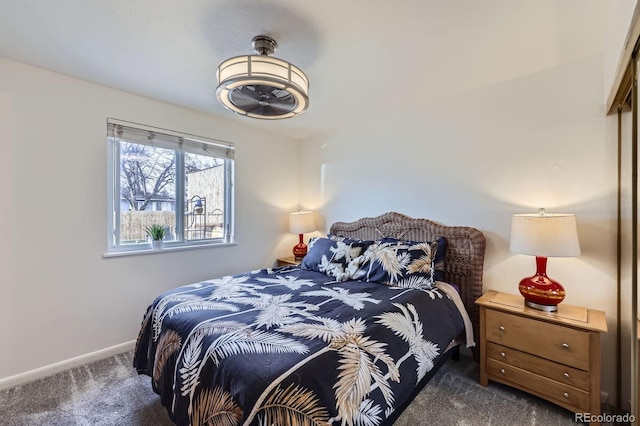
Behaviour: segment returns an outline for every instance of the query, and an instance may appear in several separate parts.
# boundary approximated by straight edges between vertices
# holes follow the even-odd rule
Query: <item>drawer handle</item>
[[[504,352],[500,352],[500,356],[503,358],[507,357],[506,356],[506,353]]]
[[[505,373],[506,375],[506,371],[504,369],[500,369],[500,373],[504,375]]]
[[[566,372],[565,373],[564,371],[563,376],[565,379],[569,379],[570,378],[570,374]]]
[[[567,399],[569,398],[569,394],[566,392],[564,392],[563,395],[564,398]]]
[[[499,330],[501,331],[505,331],[505,327],[503,326],[499,326]]]
[[[569,348],[569,344],[565,343],[561,343],[563,344],[561,345],[563,349],[567,349]]]

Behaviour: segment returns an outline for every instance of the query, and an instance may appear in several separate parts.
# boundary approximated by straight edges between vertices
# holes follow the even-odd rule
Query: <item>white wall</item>
[[[510,253],[508,249],[511,215],[515,213],[536,212],[540,206],[551,212],[576,213],[582,254],[579,258],[553,258],[549,260],[548,275],[564,284],[567,292],[565,303],[606,311],[609,331],[603,338],[603,391],[615,393],[616,258],[616,142],[607,125],[603,102],[603,56],[599,55],[442,100],[436,104],[399,105],[393,113],[368,119],[332,133],[304,141],[302,155],[304,192],[301,204],[320,212],[328,223],[395,211],[415,217],[429,218],[448,225],[466,225],[480,228],[487,240],[484,288],[518,294],[517,282],[536,271],[533,257]],[[412,93],[411,99],[420,99],[420,93]]]
[[[298,169],[299,147],[297,141],[256,131],[201,113],[173,106],[9,61],[0,59],[0,145],[3,156],[0,171],[0,224],[0,379],[134,340],[146,308],[156,295],[167,289],[213,277],[272,265],[276,254],[283,255],[293,243],[295,237],[286,235],[287,213],[298,208],[299,194],[297,183]],[[106,120],[107,116],[229,141],[236,144],[236,246],[116,258],[102,258],[106,248]]]

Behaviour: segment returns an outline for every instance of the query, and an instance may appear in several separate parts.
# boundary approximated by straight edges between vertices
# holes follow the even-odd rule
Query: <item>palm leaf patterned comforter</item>
[[[464,331],[463,317],[451,299],[437,287],[422,288],[401,288],[373,282],[350,281],[336,282],[335,278],[319,272],[289,267],[277,269],[267,269],[211,280],[177,288],[160,295],[146,311],[137,342],[134,363],[138,371],[152,377],[152,386],[174,422],[179,425],[379,425],[407,400],[412,391],[456,337]]]

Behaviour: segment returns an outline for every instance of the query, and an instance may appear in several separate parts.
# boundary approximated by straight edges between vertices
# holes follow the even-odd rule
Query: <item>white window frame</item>
[[[107,118],[107,147],[108,155],[107,188],[108,204],[107,255],[112,255],[140,252],[159,252],[151,249],[149,243],[120,244],[120,141],[129,142],[176,150],[176,241],[165,241],[162,251],[216,245],[228,245],[234,242],[233,210],[234,206],[234,158],[235,148],[232,143],[116,119]],[[184,152],[215,157],[224,160],[224,189],[223,236],[219,238],[188,240],[184,238],[184,191]]]

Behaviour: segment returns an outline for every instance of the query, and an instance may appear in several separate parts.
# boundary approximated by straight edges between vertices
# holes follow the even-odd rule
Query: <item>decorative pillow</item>
[[[346,242],[333,240],[328,238],[315,237],[309,240],[308,248],[308,252],[301,263],[301,269],[311,270],[324,273],[327,275],[335,277],[337,281],[345,281],[351,279],[357,279],[359,267],[364,260],[363,254],[368,244],[374,242],[370,241],[358,241],[354,240]]]
[[[402,241],[386,238],[368,246],[363,256],[364,260],[358,273],[364,280],[378,282],[389,285],[405,287],[431,287],[436,280],[442,280],[444,273],[444,251],[446,247],[446,240],[442,236],[435,241],[423,242]],[[435,269],[438,263],[442,264],[439,272]]]
[[[437,245],[433,259],[433,281],[444,281],[445,263],[446,250],[447,246],[447,241],[445,237],[440,236],[435,241]],[[395,239],[397,238],[386,237],[380,241],[387,242],[394,242],[403,243],[410,246],[418,246],[421,244],[430,244],[433,242],[426,242],[403,240]]]

